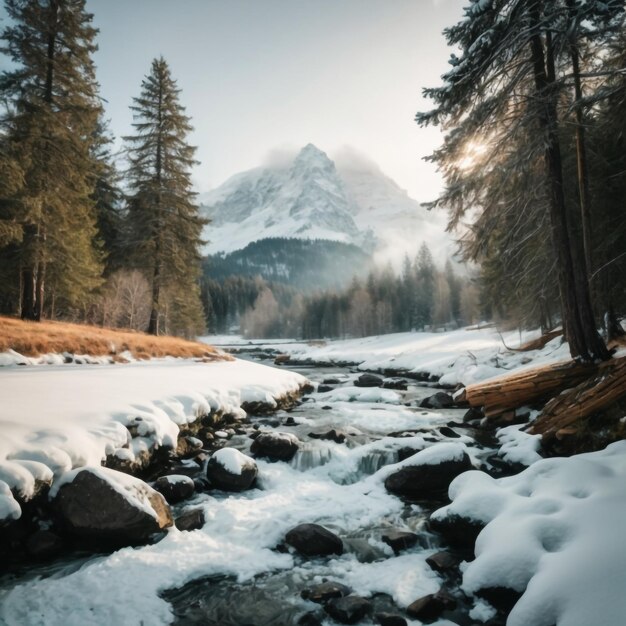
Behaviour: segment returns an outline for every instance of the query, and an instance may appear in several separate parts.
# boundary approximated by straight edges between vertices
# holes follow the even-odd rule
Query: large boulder
[[[285,542],[294,548],[300,553],[305,556],[324,556],[334,554],[341,555],[343,552],[343,543],[339,537],[330,531],[320,525],[305,523],[295,527],[288,532],[285,538]]]
[[[84,538],[111,541],[122,544],[131,544],[144,542],[151,535],[171,526],[173,521],[170,509],[164,497],[141,480],[114,470],[101,467],[86,467],[74,470],[65,475],[50,492],[52,503],[63,527],[70,533]]]
[[[383,383],[383,379],[380,377],[369,373],[365,373],[358,377],[354,382],[354,386],[359,387],[382,387]]]
[[[441,443],[422,450],[407,459],[404,466],[387,476],[385,483],[386,489],[393,494],[415,499],[425,499],[444,496],[450,484],[455,477],[464,472],[472,469],[472,464],[462,445],[453,443]]]
[[[254,485],[258,472],[257,465],[253,459],[233,448],[222,448],[213,454],[207,466],[207,476],[212,485],[218,489],[226,491],[233,491],[237,492],[249,489]]]
[[[299,448],[300,444],[298,438],[294,435],[289,433],[275,432],[261,432],[254,440],[251,447],[251,451],[256,457],[265,458],[271,461],[290,461],[295,455]]]

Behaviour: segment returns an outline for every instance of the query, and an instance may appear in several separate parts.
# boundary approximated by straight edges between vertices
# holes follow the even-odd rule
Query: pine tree
[[[423,243],[420,248],[416,260],[416,290],[415,299],[416,321],[418,327],[422,329],[427,325],[431,324],[433,320],[433,312],[435,301],[435,287],[436,283],[435,268],[431,253],[426,243]]]
[[[185,141],[191,129],[190,120],[179,100],[180,91],[165,60],[160,58],[153,61],[149,75],[143,80],[140,96],[134,99],[133,111],[136,134],[125,138],[129,144],[128,155],[130,165],[128,173],[131,192],[128,203],[128,245],[135,265],[145,273],[151,284],[152,304],[148,332],[159,335],[161,319],[165,312],[164,299],[168,288],[176,293],[174,307],[178,309],[176,328],[188,326],[180,317],[190,320],[202,319],[198,284],[201,257],[199,251],[202,230],[207,221],[199,216],[190,176],[196,150]]]
[[[123,262],[123,228],[124,224],[123,207],[123,194],[120,187],[121,177],[113,160],[110,146],[114,142],[108,130],[108,123],[100,115],[92,136],[91,156],[94,166],[92,186],[93,190],[91,197],[94,203],[96,212],[98,236],[102,243],[106,257],[105,262],[105,276],[109,276],[114,271],[120,268]]]
[[[0,83],[0,94],[8,103],[2,121],[8,155],[22,172],[23,184],[13,219],[19,225],[23,238],[11,258],[11,283],[20,293],[18,309],[23,318],[37,320],[43,316],[48,294],[48,312],[54,315],[54,309],[84,307],[93,291],[100,284],[101,256],[96,244],[95,212],[91,198],[93,165],[90,155],[91,138],[100,109],[92,59],[97,31],[91,24],[92,15],[85,12],[85,0],[4,0],[11,25],[4,30],[2,51],[9,56],[16,68],[3,73]]]
[[[432,158],[441,164],[446,174],[447,188],[439,202],[452,207],[450,227],[455,227],[470,208],[489,206],[495,212],[503,210],[489,199],[490,188],[479,184],[500,167],[512,139],[523,133],[530,139],[525,156],[542,157],[544,190],[561,298],[562,319],[572,356],[584,361],[609,358],[609,353],[597,331],[591,304],[585,259],[572,224],[571,212],[567,204],[562,152],[560,99],[565,83],[561,79],[563,62],[568,46],[563,44],[569,14],[567,2],[532,0],[495,0],[488,2],[474,0],[466,10],[466,18],[445,31],[449,44],[461,48],[461,57],[451,57],[452,68],[444,77],[444,86],[424,92],[436,102],[435,110],[416,116],[420,124],[440,123],[446,125],[447,133],[444,145]],[[484,165],[485,172],[466,171],[467,153],[473,143],[482,145],[489,158]],[[590,2],[587,6],[601,10],[602,3]]]

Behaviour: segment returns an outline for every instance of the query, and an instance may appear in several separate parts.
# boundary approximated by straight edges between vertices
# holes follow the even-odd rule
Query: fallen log
[[[492,419],[522,406],[529,406],[547,401],[565,389],[572,388],[593,376],[607,364],[582,364],[571,361],[566,361],[529,369],[509,375],[468,386],[458,397],[473,407],[483,407],[485,416]]]
[[[533,434],[542,434],[544,442],[554,438],[561,439],[578,433],[584,420],[610,407],[626,397],[626,357],[621,357],[602,364],[597,373],[572,389],[565,391],[548,402],[529,430]]]

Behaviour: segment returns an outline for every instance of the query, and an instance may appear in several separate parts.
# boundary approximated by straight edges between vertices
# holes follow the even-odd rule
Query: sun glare
[[[457,163],[457,167],[463,171],[475,168],[480,163],[483,156],[486,152],[488,148],[488,144],[483,141],[469,141],[465,146],[461,154],[463,154]]]

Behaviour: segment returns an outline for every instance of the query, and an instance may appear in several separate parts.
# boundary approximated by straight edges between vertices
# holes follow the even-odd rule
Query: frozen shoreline
[[[120,365],[74,366],[50,365],[0,368],[0,462],[0,519],[19,516],[19,509],[9,489],[24,501],[33,496],[39,481],[49,482],[73,468],[84,466],[98,466],[112,454],[130,463],[145,452],[164,446],[176,447],[179,431],[203,416],[217,413],[245,417],[242,407],[246,403],[276,407],[281,398],[298,393],[307,380],[298,374],[241,360],[204,363],[180,359],[155,360]]]

